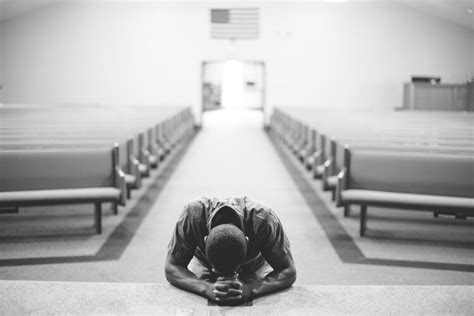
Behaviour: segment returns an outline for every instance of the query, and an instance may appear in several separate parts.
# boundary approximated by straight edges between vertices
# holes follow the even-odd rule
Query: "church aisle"
[[[190,200],[204,196],[222,198],[230,196],[248,196],[271,206],[279,216],[290,241],[294,257],[298,270],[298,280],[306,284],[317,283],[319,278],[318,273],[314,273],[313,267],[323,264],[328,261],[336,262],[338,258],[285,168],[281,162],[262,127],[263,117],[260,111],[236,110],[232,109],[204,113],[203,127],[159,197],[121,260],[132,262],[138,258],[137,262],[146,263],[147,269],[155,269],[159,275],[160,282],[166,282],[162,272],[168,244],[175,223],[185,203]]]

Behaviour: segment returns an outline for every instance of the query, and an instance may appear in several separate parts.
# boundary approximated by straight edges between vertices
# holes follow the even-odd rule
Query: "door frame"
[[[265,61],[261,60],[234,59],[218,59],[206,60],[202,61],[201,66],[201,85],[200,89],[201,93],[201,102],[200,107],[199,114],[202,120],[202,115],[204,111],[204,78],[205,68],[207,64],[221,62],[226,62],[231,60],[235,60],[240,62],[258,64],[262,65],[263,70],[262,73],[262,110],[264,114],[264,118],[268,113],[266,102],[266,66]]]

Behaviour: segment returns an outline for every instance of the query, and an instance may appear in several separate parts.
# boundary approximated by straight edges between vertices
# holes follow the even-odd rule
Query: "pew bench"
[[[473,155],[474,151],[470,148],[460,148],[448,146],[444,146],[434,147],[421,144],[409,144],[399,145],[390,143],[372,142],[374,143],[357,140],[349,140],[348,146],[353,150],[367,150],[393,152],[398,152],[402,154],[407,153],[425,153],[429,155],[436,154],[463,155]],[[344,163],[344,143],[347,140],[341,141],[337,141],[333,138],[330,143],[330,148],[326,151],[328,152],[327,159],[324,163],[324,169],[322,173],[322,189],[325,191],[331,191],[334,201],[337,182],[337,175],[342,170]]]
[[[108,202],[113,203],[116,214],[118,205],[126,205],[126,190],[125,175],[118,166],[118,144],[112,148],[66,149],[55,149],[39,151],[35,150],[28,150],[4,151],[0,152],[0,203],[0,207],[16,207],[69,204],[86,204],[90,203],[95,205],[94,214],[95,227],[98,234],[102,232],[101,203]]]
[[[0,151],[22,151],[26,150],[31,151],[69,150],[88,150],[100,148],[104,148],[108,149],[113,144],[113,140],[100,140],[95,142],[91,142],[86,140],[73,140],[65,138],[64,139],[52,141],[47,139],[36,142],[26,139],[20,142],[14,142],[8,143],[0,141]],[[118,165],[121,170],[125,172],[125,179],[127,191],[127,197],[131,198],[131,190],[140,188],[142,178],[140,168],[139,169],[140,163],[133,155],[133,139],[129,138],[128,140],[119,142],[118,145],[119,156]]]
[[[338,177],[336,200],[338,206],[344,206],[344,215],[348,216],[350,205],[360,205],[361,209],[360,218],[360,237],[365,235],[367,224],[367,207],[372,206],[419,211],[460,213],[470,216],[474,215],[474,158],[469,155],[429,154],[423,152],[415,153],[408,153],[362,150],[351,150],[347,146],[344,151],[344,166]]]

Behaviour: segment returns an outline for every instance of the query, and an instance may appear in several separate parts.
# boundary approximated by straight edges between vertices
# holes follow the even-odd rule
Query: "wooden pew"
[[[4,128],[0,134],[0,148],[6,149],[23,148],[33,148],[62,147],[71,144],[82,147],[87,146],[97,147],[98,143],[108,146],[115,141],[124,140],[129,130],[134,131],[135,127],[130,127],[128,122],[113,126],[117,123],[93,124],[87,120],[83,123],[74,122],[75,126],[65,122],[59,121],[51,125],[42,121],[38,122],[40,127],[31,134],[27,134],[31,127],[26,124],[19,127],[15,125],[11,128],[12,134],[6,133]],[[155,125],[152,131],[148,131],[149,139],[143,132],[128,140],[126,145],[121,141],[121,166],[127,173],[126,177],[129,193],[131,188],[140,188],[141,176],[148,176],[152,167],[157,167],[158,158],[153,154],[159,154],[162,161],[171,148],[158,142],[151,144],[152,137],[160,133],[164,135],[156,138],[161,139],[166,135],[179,134],[180,123],[187,126],[182,128],[183,132],[192,127],[193,121],[191,112],[187,109],[166,120],[175,120],[176,130],[162,128],[166,121]],[[162,151],[160,146],[168,148]],[[156,151],[151,153],[148,149]],[[122,130],[122,125],[126,130]]]
[[[337,182],[337,174],[343,169],[344,161],[344,150],[345,146],[359,150],[366,150],[392,152],[403,154],[409,152],[415,153],[438,154],[467,155],[474,155],[474,147],[443,146],[435,147],[429,145],[413,143],[407,143],[402,145],[389,142],[380,142],[362,139],[356,140],[352,139],[336,140],[334,137],[330,142],[327,159],[324,163],[324,168],[321,180],[323,190],[331,190],[333,193],[333,201]]]
[[[0,159],[1,181],[10,169],[17,170],[20,177],[7,183],[25,182],[18,194],[12,186],[0,186],[1,201],[0,208],[13,209],[22,206],[80,203],[95,203],[95,219],[98,233],[101,229],[101,202],[113,202],[117,211],[116,204],[124,204],[132,187],[139,187],[142,174],[149,172],[152,164],[157,167],[157,161],[165,158],[165,143],[169,138],[173,148],[181,141],[194,133],[194,121],[190,109],[168,111],[168,116],[165,120],[152,116],[162,112],[149,109],[141,116],[137,116],[125,121],[119,116],[109,117],[110,109],[97,116],[95,111],[77,109],[73,115],[63,108],[47,107],[38,109],[27,107],[18,109],[1,107],[0,112],[0,150],[4,159]],[[94,183],[95,178],[87,176],[91,183],[82,188],[82,167],[72,161],[90,161],[92,156],[110,151],[111,145],[116,141],[113,158],[114,183],[120,191],[119,202],[110,182],[106,188]],[[60,170],[64,180],[61,187],[43,187],[54,179],[55,169],[50,166],[55,164],[65,167]],[[85,172],[95,166],[102,169],[92,173],[99,177],[107,172],[109,167],[104,168],[104,162],[94,163]],[[49,168],[35,168],[46,164]],[[161,150],[161,156],[152,157]],[[14,156],[22,157],[15,161]],[[127,139],[130,134],[136,135]],[[20,172],[24,169],[28,174]],[[13,179],[14,174],[8,173]],[[127,115],[135,113],[129,111]],[[167,152],[172,149],[171,144]]]
[[[79,148],[83,149],[92,148],[109,148],[117,138],[95,139],[91,139],[87,140],[82,137],[74,137],[72,138],[65,135],[63,137],[55,140],[45,139],[40,139],[34,140],[30,139],[26,139],[19,141],[0,141],[0,150],[26,150],[37,151],[55,149],[72,149]],[[130,138],[126,140],[118,142],[119,150],[119,155],[118,166],[125,172],[125,176],[127,187],[127,196],[130,196],[130,189],[141,188],[142,173],[140,170],[140,163],[134,153],[136,147],[134,144],[134,139]]]
[[[360,235],[365,236],[367,217],[367,206],[373,206],[412,210],[428,211],[432,212],[437,210],[455,212],[461,212],[474,216],[474,158],[469,155],[458,155],[440,154],[387,152],[366,150],[351,150],[346,146],[344,153],[344,167],[338,176],[337,192],[336,196],[338,204],[344,205],[346,216],[352,204],[361,205],[360,226]]]
[[[293,109],[289,111],[291,115],[280,110],[276,109],[270,123],[270,130],[292,150],[296,143],[301,143],[300,138],[302,126],[307,124],[307,128],[328,133],[332,136],[330,142],[327,136],[315,147],[313,157],[324,158],[317,161],[312,168],[313,176],[317,178],[322,166],[322,185],[324,190],[333,190],[333,197],[339,206],[343,204],[341,196],[337,194],[336,189],[338,182],[338,174],[344,167],[344,145],[349,144],[353,150],[362,151],[380,152],[392,155],[413,155],[474,157],[474,130],[473,126],[474,116],[453,115],[442,113],[425,118],[424,113],[402,117],[398,116],[395,120],[382,117],[361,116],[359,113],[355,119],[352,115],[334,115],[305,109],[294,115]],[[466,214],[449,208],[441,212],[450,214],[459,212],[455,215]],[[368,129],[369,124],[373,119],[381,121]],[[303,149],[297,156],[299,158],[306,153]],[[312,113],[317,115],[317,119],[312,120]],[[310,136],[305,142],[311,145]],[[442,169],[443,165],[438,163],[438,168]],[[403,122],[395,121],[403,117]],[[349,208],[345,207],[345,216]],[[323,134],[318,133],[320,139]],[[440,211],[434,210],[436,215]]]
[[[0,207],[13,207],[47,205],[68,204],[78,204],[91,203],[95,205],[94,220],[97,233],[101,233],[102,228],[101,219],[101,202],[114,202],[116,212],[118,204],[125,205],[126,201],[125,175],[117,166],[119,151],[118,144],[112,148],[80,149],[55,149],[38,151],[30,150],[0,151],[0,158]]]
[[[300,142],[298,138],[293,136],[301,129],[300,125],[305,125],[298,119],[304,119],[308,122],[312,122],[310,113],[317,113],[318,130],[322,128],[324,132],[334,138],[341,139],[350,144],[365,142],[368,144],[378,144],[379,147],[384,147],[386,143],[388,147],[405,147],[409,146],[416,147],[430,147],[434,150],[440,150],[444,149],[448,152],[461,152],[465,151],[463,147],[469,148],[473,146],[474,142],[474,128],[470,125],[464,126],[461,130],[457,130],[449,134],[447,128],[436,126],[430,129],[430,133],[426,134],[425,130],[418,127],[411,127],[403,126],[399,128],[402,124],[398,123],[396,128],[386,128],[387,119],[383,118],[381,125],[377,127],[373,127],[371,131],[367,131],[367,117],[363,117],[362,123],[359,122],[348,127],[347,121],[343,118],[337,120],[338,124],[334,124],[334,120],[333,113],[320,113],[316,111],[297,109],[296,112],[301,111],[295,118],[280,110],[276,109],[271,123],[278,134],[284,134],[285,142],[290,148],[294,149],[294,144]],[[323,163],[332,156],[329,141],[322,139],[320,146],[317,146],[317,154],[323,157],[313,169],[315,178],[321,177],[321,170],[323,170]],[[324,119],[331,118],[329,123]],[[312,124],[312,128],[316,127]],[[298,153],[298,157],[302,156]]]

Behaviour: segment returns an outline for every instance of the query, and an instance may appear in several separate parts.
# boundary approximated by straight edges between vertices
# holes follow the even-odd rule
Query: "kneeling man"
[[[221,305],[238,305],[254,298],[290,287],[296,279],[296,270],[290,249],[290,245],[279,219],[270,208],[247,197],[241,198],[229,198],[224,200],[203,198],[191,202],[186,205],[177,223],[169,245],[165,268],[166,279],[174,286],[203,296]]]

